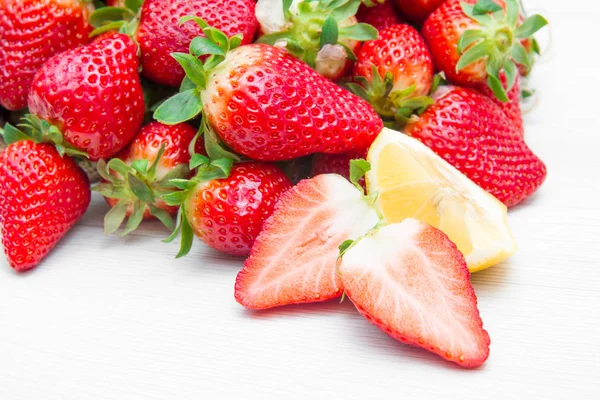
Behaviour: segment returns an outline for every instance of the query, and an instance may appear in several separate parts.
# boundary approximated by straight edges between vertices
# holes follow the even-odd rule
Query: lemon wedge
[[[419,141],[399,132],[384,128],[372,145],[367,156],[372,168],[366,175],[368,193],[378,193],[376,204],[386,222],[391,223],[399,222],[407,218],[414,218],[427,223],[443,231],[454,242],[465,257],[470,272],[482,270],[502,262],[516,251],[516,244],[507,222],[507,210],[506,206],[481,188]]]

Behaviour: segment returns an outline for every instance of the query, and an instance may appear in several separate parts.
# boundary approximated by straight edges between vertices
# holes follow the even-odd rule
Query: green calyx
[[[180,248],[176,258],[182,257],[188,254],[192,246],[194,233],[191,225],[188,219],[186,209],[186,202],[197,188],[199,184],[218,179],[226,179],[229,175],[233,164],[233,160],[229,158],[224,158],[216,159],[211,161],[208,157],[198,154],[194,154],[191,159],[189,168],[197,170],[195,176],[190,179],[171,179],[170,183],[179,190],[162,195],[162,199],[169,205],[180,207],[176,219],[176,225],[171,235],[162,242],[168,243],[172,242],[177,236],[181,236]]]
[[[224,158],[240,161],[240,157],[226,148],[212,128],[203,112],[201,93],[206,88],[209,72],[224,61],[227,53],[241,45],[242,35],[236,35],[229,38],[221,31],[208,25],[205,21],[198,17],[187,16],[180,20],[181,24],[192,22],[197,23],[202,29],[205,37],[199,36],[193,39],[190,44],[189,53],[171,53],[184,70],[186,75],[179,89],[178,93],[162,102],[155,110],[152,118],[166,125],[175,125],[202,116],[201,124],[198,135],[204,135],[206,152],[212,160]],[[196,137],[191,146],[195,145]],[[200,57],[206,58],[201,62]]]
[[[100,160],[97,164],[97,170],[104,181],[91,189],[108,198],[118,199],[118,203],[106,214],[104,222],[104,231],[107,235],[115,233],[125,221],[128,210],[133,210],[123,230],[119,235],[124,236],[135,230],[141,224],[146,209],[170,230],[174,230],[174,221],[168,212],[158,207],[157,202],[164,195],[178,189],[170,180],[182,179],[189,176],[189,170],[187,165],[181,164],[172,169],[164,178],[157,179],[157,169],[165,150],[164,144],[160,149],[154,162],[150,164],[148,160],[136,160],[130,166],[118,158],[114,158],[109,161]]]
[[[175,53],[171,54],[183,68],[186,75],[179,89],[179,93],[168,99],[159,106],[154,113],[154,119],[168,125],[173,125],[193,119],[202,113],[202,108],[201,92],[206,88],[208,73],[224,60],[227,52],[240,46],[242,39],[241,34],[229,38],[221,31],[208,25],[202,18],[187,15],[180,20],[180,24],[195,22],[202,28],[205,37],[199,36],[193,39],[190,44],[189,53]],[[207,57],[203,62],[199,57]]]
[[[109,31],[115,31],[133,37],[138,28],[139,22],[138,15],[144,0],[125,0],[125,7],[99,7],[90,17],[89,22],[91,26],[95,28],[89,36],[93,37]]]
[[[414,85],[402,90],[393,90],[394,82],[393,75],[389,72],[382,78],[376,66],[372,66],[372,76],[370,81],[365,77],[357,76],[353,79],[357,82],[346,82],[348,89],[371,104],[375,110],[381,117],[385,125],[392,128],[402,128],[414,114],[421,115],[429,105],[433,104],[433,99],[427,96],[413,96],[416,89]]]
[[[523,23],[519,24],[520,9],[517,0],[506,0],[506,11],[493,0],[480,0],[474,5],[461,3],[463,11],[466,15],[479,23],[482,28],[466,30],[459,40],[457,50],[461,56],[456,67],[457,72],[480,60],[485,59],[488,85],[498,99],[505,102],[509,100],[507,94],[514,84],[518,73],[517,64],[522,65],[529,71],[533,63],[533,55],[526,50],[521,41],[530,38],[536,32],[547,24],[547,20],[537,14],[529,17]],[[500,76],[502,70],[506,75],[506,86],[501,83]],[[532,38],[533,42],[533,54],[538,46]]]
[[[299,3],[297,12],[290,11],[292,0],[284,0],[283,4],[285,17],[289,27],[286,31],[261,36],[257,42],[273,45],[277,43],[284,43],[288,51],[296,57],[304,61],[314,69],[319,51],[326,45],[341,45],[346,51],[348,59],[356,60],[354,53],[344,44],[344,40],[351,40],[364,41],[376,39],[378,34],[376,29],[372,26],[364,23],[360,23],[348,26],[339,26],[342,22],[355,15],[361,4],[361,0],[305,0]]]
[[[8,145],[23,140],[29,140],[38,143],[50,143],[54,145],[61,157],[66,155],[72,157],[80,157],[87,158],[88,154],[64,141],[62,133],[58,127],[31,114],[27,114],[22,119],[22,123],[18,124],[18,128],[8,123],[4,127],[3,134],[5,143]]]

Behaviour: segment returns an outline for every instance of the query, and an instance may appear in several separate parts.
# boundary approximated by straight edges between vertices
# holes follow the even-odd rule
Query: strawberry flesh
[[[255,242],[250,255],[237,277],[235,287],[235,298],[242,306],[253,309],[262,309],[291,304],[325,301],[340,296],[343,289],[335,267],[339,252],[338,246],[348,239],[354,239],[366,232],[376,224],[378,220],[376,213],[367,203],[360,192],[349,182],[338,175],[329,174],[302,181],[283,195],[272,216],[265,222],[263,230]]]
[[[470,282],[470,275],[463,256],[443,232],[426,224],[413,219],[407,219],[401,223],[385,226],[368,234],[344,254],[339,266],[339,271],[345,291],[360,313],[386,333],[401,342],[421,347],[459,365],[470,368],[479,366],[488,358],[490,339],[488,333],[484,330],[477,306],[477,299]]]

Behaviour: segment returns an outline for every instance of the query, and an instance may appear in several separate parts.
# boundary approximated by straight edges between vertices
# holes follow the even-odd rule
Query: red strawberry
[[[184,124],[169,126],[154,122],[143,127],[130,144],[108,163],[99,162],[98,170],[105,180],[94,189],[102,194],[112,209],[105,218],[105,234],[115,233],[126,217],[130,217],[123,235],[133,231],[143,219],[159,218],[170,230],[174,228],[171,216],[177,213],[178,208],[164,203],[161,196],[173,191],[175,187],[170,183],[171,179],[189,178],[188,166],[190,159],[189,147],[198,131],[190,125]],[[204,147],[201,141],[196,141],[195,153],[205,154]]]
[[[416,24],[421,25],[433,11],[434,11],[442,4],[447,0],[395,0],[396,4],[400,9],[408,18],[412,22]]]
[[[525,21],[519,17],[519,7],[516,0],[479,1],[475,0],[448,0],[429,16],[423,27],[422,34],[430,50],[436,68],[442,71],[450,82],[458,85],[475,88],[487,84],[497,98],[505,102],[509,100],[505,92],[511,89],[518,74],[517,64],[530,68],[532,60],[523,44],[538,30],[548,22],[540,15],[533,15]],[[506,75],[507,85],[502,85],[500,76],[503,71]]]
[[[413,219],[407,219],[400,223],[385,226],[369,233],[349,248],[343,255],[338,269],[345,292],[361,314],[390,336],[402,342],[421,347],[463,367],[472,368],[483,364],[489,356],[490,338],[482,323],[477,306],[477,299],[470,282],[470,275],[463,256],[443,232],[426,224]]]
[[[292,54],[305,62],[322,75],[331,80],[338,80],[351,68],[352,62],[349,53],[357,52],[361,41],[377,38],[377,30],[373,27],[363,23],[359,23],[355,16],[361,4],[361,0],[350,0],[339,2],[314,0],[282,2],[281,0],[258,0],[256,7],[256,14],[263,36],[259,37],[259,42],[277,46],[286,47]]]
[[[181,230],[182,234],[181,250],[177,257],[187,254],[191,247],[191,232],[195,234],[208,245],[222,252],[237,256],[247,256],[266,219],[271,215],[280,196],[291,187],[290,181],[279,168],[271,164],[255,162],[238,163],[231,167],[231,160],[223,159],[216,160],[209,163],[207,157],[197,157],[200,163],[196,176],[190,180],[179,180],[175,185],[184,190],[163,197],[169,205],[181,205],[179,216],[178,227],[170,239],[172,240]]]
[[[435,104],[431,106],[416,120],[410,122],[405,128],[406,133],[418,139],[484,189],[508,206],[513,206],[534,193],[543,182],[546,176],[546,166],[527,146],[523,140],[521,133],[501,110],[487,97],[469,89],[454,87],[442,87],[436,97]]]
[[[382,128],[382,122],[369,104],[327,80],[282,49],[264,44],[252,44],[229,51],[223,62],[207,71],[194,56],[188,55],[184,62],[199,63],[189,69],[188,77],[201,85],[181,93],[163,103],[155,113],[155,118],[164,123],[178,123],[192,118],[203,110],[205,119],[223,141],[234,151],[254,159],[268,161],[287,160],[318,152],[327,153],[338,153],[368,148]],[[198,75],[202,72],[206,75],[206,81]],[[201,100],[196,96],[201,89]]]
[[[251,44],[258,26],[255,15],[255,2],[251,0],[145,0],[141,10],[141,15],[137,32],[135,36],[141,51],[142,74],[149,79],[163,85],[177,86],[181,83],[185,75],[184,71],[170,53],[187,52],[192,39],[198,36],[203,36],[203,31],[195,24],[191,22],[180,24],[180,19],[185,16],[197,16],[203,19],[209,24],[222,31],[229,37],[239,34],[243,37],[241,44]]]
[[[361,86],[352,83],[348,85],[353,92],[370,102],[384,120],[393,120],[401,117],[405,119],[411,116],[414,111],[431,104],[431,100],[423,97],[429,94],[432,85],[434,72],[430,54],[423,40],[415,29],[408,25],[400,24],[387,28],[380,32],[378,39],[365,43],[358,54],[358,59],[354,68],[354,78]]]
[[[322,174],[326,174],[331,173],[340,175],[349,180],[350,178],[350,161],[357,159],[362,159],[366,158],[366,151],[361,152],[353,152],[337,154],[316,154],[313,159],[311,174],[311,176],[316,176]],[[364,188],[364,178],[359,182]]]
[[[67,156],[61,157],[57,151],[51,144],[45,143],[37,144],[29,140],[19,140],[9,145],[0,155],[0,221],[2,240],[9,264],[17,271],[22,272],[35,267],[55,246],[85,212],[90,201],[89,182],[84,172]]]
[[[329,174],[302,181],[283,195],[271,217],[265,222],[263,230],[256,240],[251,253],[237,277],[235,287],[235,299],[246,308],[261,309],[290,304],[324,301],[340,296],[343,290],[336,268],[336,261],[339,255],[339,245],[348,239],[355,239],[364,234],[378,222],[377,214],[369,205],[362,194],[350,183],[338,175]]]
[[[133,40],[125,35],[115,33],[104,36],[85,46],[62,53],[49,60],[37,73],[33,81],[28,101],[29,109],[32,114],[55,125],[62,132],[65,142],[88,153],[91,160],[111,157],[124,147],[138,131],[142,123],[145,111],[142,89],[138,74],[137,48]]]
[[[519,84],[520,78],[517,76],[514,84],[511,89],[507,92],[508,102],[503,102],[497,99],[491,89],[486,85],[481,85],[478,89],[480,92],[490,98],[497,106],[501,108],[511,121],[515,127],[521,134],[523,137],[524,133],[523,121],[520,103],[521,95],[520,82]],[[503,72],[500,76],[502,84],[506,86],[506,76]]]
[[[35,73],[46,61],[54,55],[87,43],[91,28],[87,21],[90,13],[94,10],[92,5],[78,0],[1,0],[0,8],[0,105],[10,110],[18,110],[27,107],[27,96]]]
[[[107,6],[112,7],[125,7],[125,0],[107,0],[106,2]]]
[[[364,4],[362,4],[356,16],[358,21],[374,26],[379,32],[393,25],[404,23],[404,18],[402,17],[393,0],[385,0],[381,3],[378,3],[370,7]]]

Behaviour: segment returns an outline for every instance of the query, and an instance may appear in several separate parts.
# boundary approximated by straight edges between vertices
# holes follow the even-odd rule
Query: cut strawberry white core
[[[392,337],[403,342],[424,348],[464,367],[475,367],[480,365],[488,358],[490,341],[488,333],[483,329],[477,306],[477,300],[470,282],[470,274],[462,255],[442,231],[414,219],[405,219],[402,223],[391,224],[372,231],[347,250],[339,262],[339,271],[346,294],[364,316]]]
[[[344,241],[362,236],[377,224],[379,219],[375,210],[368,203],[363,194],[347,180],[336,174],[325,174],[301,182],[283,195],[272,215],[265,223],[242,270],[238,275],[235,287],[235,299],[246,308],[261,309],[282,305],[323,301],[340,296],[343,290],[336,268],[336,261],[339,255],[339,247]]]

